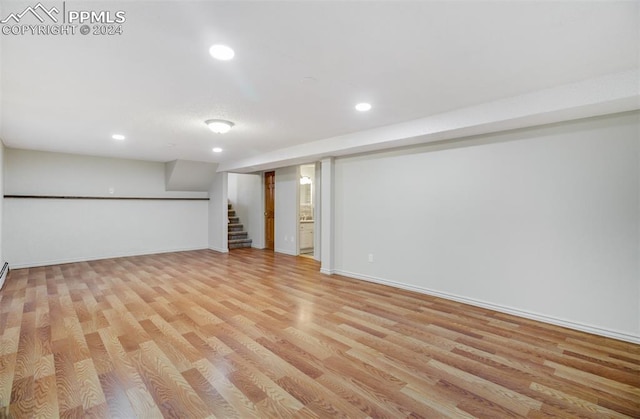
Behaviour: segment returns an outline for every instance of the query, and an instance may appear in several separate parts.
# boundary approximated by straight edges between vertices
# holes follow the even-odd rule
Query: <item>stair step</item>
[[[240,248],[251,247],[252,241],[251,239],[234,239],[228,241],[228,248],[231,249]]]
[[[229,225],[228,223],[228,231],[242,231],[243,229],[243,225],[241,224],[234,224],[230,223]]]
[[[228,216],[231,217],[235,217],[236,215],[236,211],[232,209],[229,209],[228,212]]]
[[[248,232],[240,230],[236,230],[238,231],[229,231],[228,234],[229,238],[243,238],[240,236],[247,236],[248,234]]]
[[[229,242],[227,243],[232,244],[245,243],[249,243],[249,245],[252,241],[252,239],[232,239],[227,241]]]
[[[228,219],[230,224],[238,224],[239,222],[239,217],[235,216],[229,216]]]

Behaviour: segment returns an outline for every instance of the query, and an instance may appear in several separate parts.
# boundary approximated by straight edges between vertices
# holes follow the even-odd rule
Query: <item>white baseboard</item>
[[[228,248],[210,247],[209,248],[209,249],[220,253],[228,253],[229,251],[229,249]]]
[[[72,258],[66,258],[62,259],[41,261],[27,262],[15,264],[12,264],[12,269],[32,268],[37,267],[65,264],[91,261],[118,258],[157,254],[178,252],[187,251],[200,250],[207,249],[204,247],[194,247],[192,248],[185,248],[167,249],[151,250],[140,252],[118,253],[96,256],[91,256]]]
[[[320,273],[327,275],[331,275],[338,272],[334,270],[323,268],[321,268],[320,271]],[[346,276],[351,276],[346,274],[341,274],[341,275]],[[357,278],[355,279],[359,279],[361,278]]]
[[[459,302],[521,317],[589,333],[632,343],[640,344],[640,336],[615,330],[606,329],[596,326],[581,323],[506,306],[491,303],[475,299],[438,291],[366,275],[340,270],[336,270],[331,273],[333,273],[352,278],[394,287]],[[320,273],[332,274],[327,272]]]
[[[289,255],[293,256],[297,256],[297,254],[295,251],[291,251],[289,250],[276,248],[275,251],[275,252]]]

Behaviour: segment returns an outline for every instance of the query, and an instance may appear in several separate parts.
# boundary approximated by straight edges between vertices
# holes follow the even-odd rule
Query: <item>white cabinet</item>
[[[300,222],[300,249],[306,249],[313,248],[314,244],[314,226],[313,222]]]

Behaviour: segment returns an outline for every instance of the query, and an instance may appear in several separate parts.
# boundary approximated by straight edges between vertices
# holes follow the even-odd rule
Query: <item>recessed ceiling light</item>
[[[206,120],[205,122],[211,131],[215,133],[222,134],[227,133],[234,125],[232,122],[224,120],[216,119]]]
[[[120,134],[113,134],[112,137],[112,139],[122,141],[123,139],[124,141],[126,137],[124,135]]]
[[[216,147],[211,150],[215,153],[220,153],[224,150],[222,148]]]
[[[215,44],[210,47],[209,52],[212,57],[221,60],[225,61],[230,60],[234,57],[235,53],[233,49],[225,45],[219,44]]]
[[[364,103],[358,103],[355,107],[355,109],[361,112],[369,111],[372,107],[371,104],[362,102]]]

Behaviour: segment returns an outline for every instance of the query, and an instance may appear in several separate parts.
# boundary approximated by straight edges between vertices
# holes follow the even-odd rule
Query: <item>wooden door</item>
[[[274,250],[275,224],[274,216],[275,200],[275,171],[265,172],[265,245],[267,249]]]

